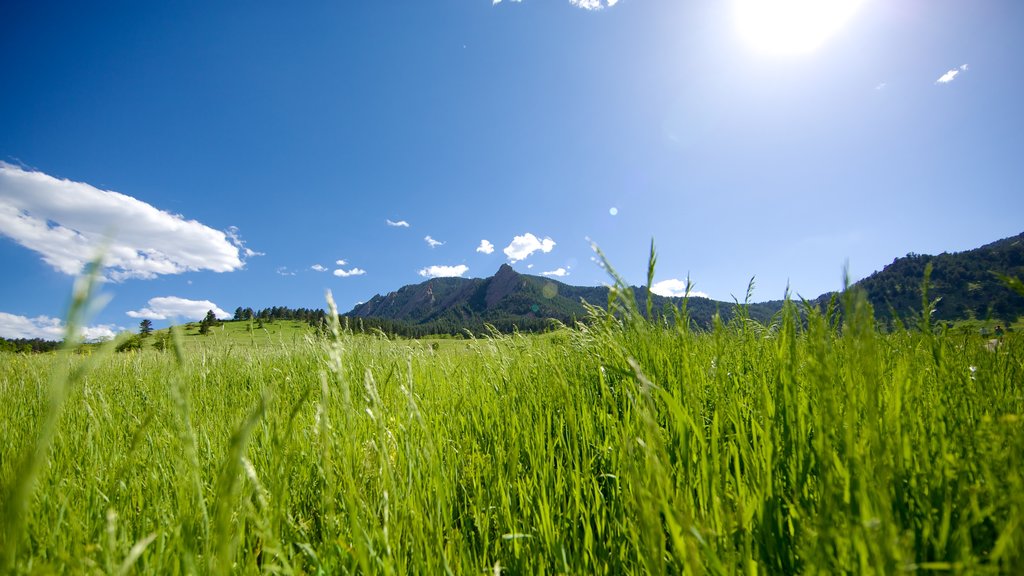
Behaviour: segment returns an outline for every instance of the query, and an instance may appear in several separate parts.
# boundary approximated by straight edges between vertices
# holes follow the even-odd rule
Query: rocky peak
[[[486,292],[485,301],[488,308],[493,307],[504,298],[515,290],[519,286],[520,275],[509,264],[502,264],[500,268],[490,280]]]

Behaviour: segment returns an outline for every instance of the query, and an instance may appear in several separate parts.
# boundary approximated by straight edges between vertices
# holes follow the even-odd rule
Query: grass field
[[[1013,333],[992,353],[978,336],[921,329],[879,334],[863,301],[851,296],[844,322],[790,305],[771,327],[740,319],[706,333],[647,322],[634,310],[594,314],[583,330],[542,335],[435,341],[398,341],[346,333],[314,339],[299,326],[271,323],[262,335],[226,327],[207,336],[183,335],[176,349],[0,356],[0,485],[3,491],[2,570],[9,573],[109,573],[652,574],[1024,573],[1024,342]]]

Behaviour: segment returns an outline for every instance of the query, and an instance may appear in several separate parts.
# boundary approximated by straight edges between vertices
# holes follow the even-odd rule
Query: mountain
[[[587,315],[583,302],[600,307],[608,306],[608,287],[576,287],[545,277],[521,274],[504,263],[490,278],[436,278],[383,295],[377,295],[345,314],[349,319],[374,321],[388,329],[398,328],[415,335],[431,333],[458,333],[465,329],[481,332],[487,323],[503,331],[545,329],[553,318],[567,324]],[[894,259],[893,263],[854,284],[864,289],[880,320],[889,324],[894,314],[903,320],[919,316],[922,304],[921,287],[927,263],[933,264],[929,287],[929,299],[939,298],[933,318],[950,321],[974,318],[998,318],[1009,324],[1024,314],[1024,297],[1008,289],[998,275],[1024,277],[1024,233],[961,253],[943,253],[936,256],[913,254]],[[735,304],[694,297],[688,301],[688,311],[695,326],[708,328],[716,311],[728,322],[735,312]],[[749,316],[761,322],[768,322],[781,308],[781,300],[749,305]],[[653,297],[655,311],[664,312],[671,305],[680,305],[682,298]],[[639,305],[642,310],[646,299],[646,287],[633,287]],[[827,293],[812,301],[823,306],[834,294]]]
[[[1010,290],[999,276],[1024,277],[1024,233],[1000,240],[975,249],[957,253],[943,253],[935,256],[910,253],[906,256],[894,259],[892,263],[855,284],[864,289],[879,319],[890,323],[895,317],[906,319],[919,316],[922,305],[921,289],[926,267],[930,262],[932,269],[929,284],[929,300],[938,299],[933,316],[934,320],[953,321],[975,318],[979,319],[996,318],[1009,325],[1024,314],[1024,297]],[[827,301],[831,294],[819,297],[818,302]]]
[[[518,273],[510,265],[504,264],[490,278],[435,278],[416,285],[409,285],[386,295],[377,295],[346,314],[351,319],[381,319],[419,326],[428,331],[458,333],[465,327],[475,331],[489,324],[501,330],[511,330],[513,326],[521,330],[538,330],[547,327],[553,318],[568,324],[587,315],[583,302],[600,307],[608,306],[608,287],[581,287],[569,285],[549,278]],[[687,306],[696,325],[707,327],[711,325],[713,315],[718,310],[726,321],[733,315],[733,304],[693,297]],[[751,305],[750,316],[766,322],[779,308],[780,302]],[[653,302],[656,310],[663,311],[671,304],[678,305],[683,299],[654,295]],[[641,308],[646,300],[646,288],[634,286],[634,292]]]

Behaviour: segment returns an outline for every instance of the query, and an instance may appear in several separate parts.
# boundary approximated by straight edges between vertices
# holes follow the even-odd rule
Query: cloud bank
[[[38,316],[33,318],[0,312],[0,337],[12,339],[40,339],[52,341],[60,341],[64,339],[66,327],[61,319],[45,316]],[[110,339],[125,329],[111,324],[104,324],[81,328],[80,334],[84,340],[90,342]]]
[[[232,315],[225,311],[209,300],[193,300],[171,296],[166,297],[154,297],[147,302],[147,306],[139,310],[125,312],[129,317],[156,320],[180,319],[188,321],[202,320],[208,311],[213,311],[216,317],[220,319],[232,318]]]
[[[465,265],[448,266],[440,265],[434,265],[419,270],[418,274],[423,277],[431,278],[442,277],[461,277],[470,269]]]
[[[98,189],[88,184],[58,179],[38,171],[28,171],[0,161],[0,234],[41,255],[43,261],[66,275],[80,274],[85,264],[95,258],[99,249],[106,246],[104,262],[110,278],[117,281],[130,278],[150,279],[160,275],[205,270],[228,272],[242,268],[245,264],[240,254],[251,256],[260,254],[246,248],[233,227],[226,233],[208,227],[197,221],[163,211],[127,195]]]
[[[503,251],[512,263],[523,260],[538,250],[545,253],[551,252],[556,244],[551,238],[546,237],[542,240],[538,238],[532,233],[527,233],[521,236],[515,236],[512,242]]]
[[[480,252],[485,254],[489,254],[493,253],[494,249],[494,245],[486,239],[480,241],[480,245],[476,248],[476,252]]]

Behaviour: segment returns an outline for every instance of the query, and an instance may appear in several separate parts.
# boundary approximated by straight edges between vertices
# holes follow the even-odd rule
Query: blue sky
[[[647,246],[653,236],[659,248],[658,282],[692,278],[700,292],[725,301],[742,294],[754,275],[757,300],[780,299],[787,286],[807,298],[840,287],[844,264],[859,279],[904,254],[966,250],[1024,229],[1024,35],[1024,3],[1008,0],[837,0],[841,12],[817,14],[808,0],[766,0],[757,14],[748,0],[580,0],[450,0],[433,2],[203,2],[15,3],[0,21],[0,53],[6,55],[0,92],[0,336],[55,335],[81,262],[108,238],[107,306],[93,318],[94,335],[137,326],[140,317],[196,319],[209,307],[322,307],[329,288],[342,309],[437,273],[486,278],[507,261],[523,273],[561,273],[562,282],[597,285],[608,277],[591,259],[590,237],[632,283],[644,282]]]

